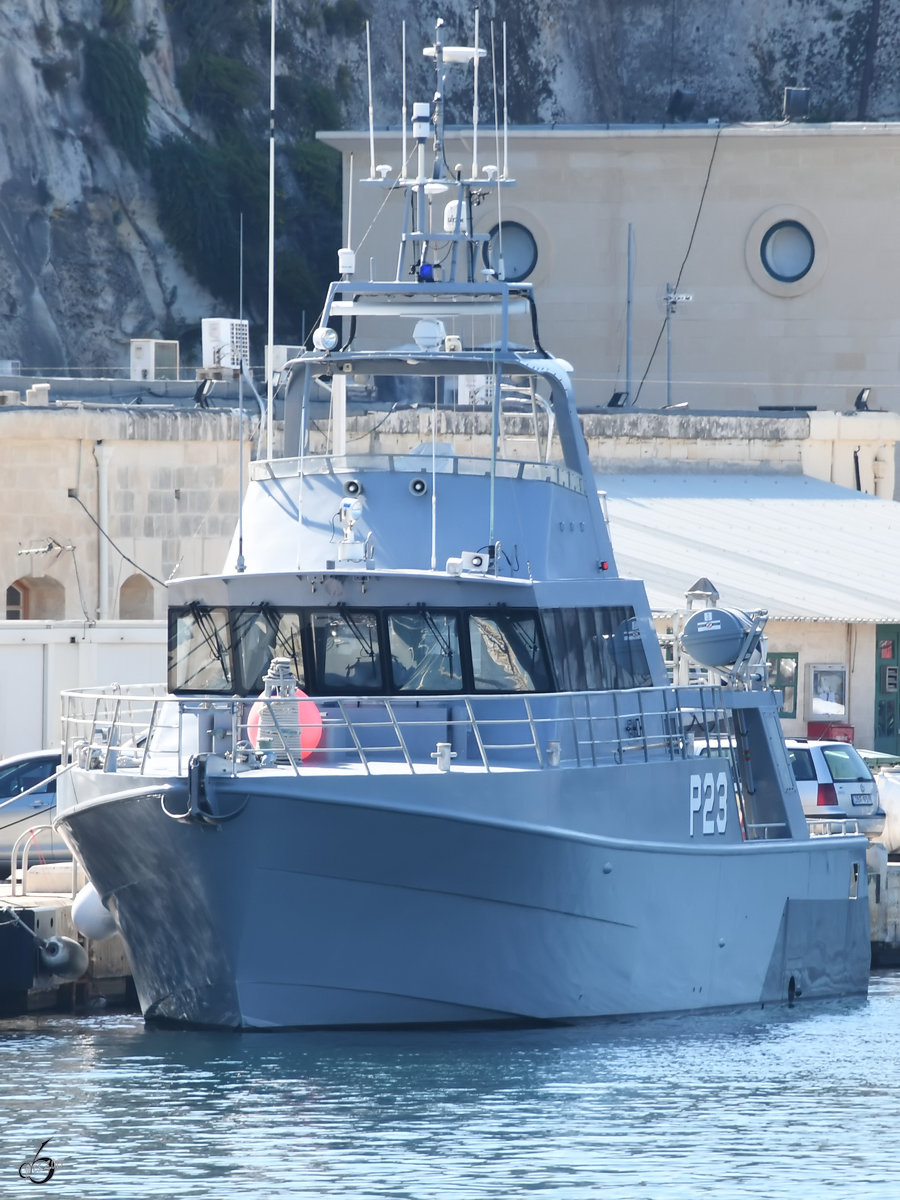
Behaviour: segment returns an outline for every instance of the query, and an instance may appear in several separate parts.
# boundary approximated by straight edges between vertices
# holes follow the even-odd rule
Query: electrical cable
[[[722,128],[721,124],[717,129],[704,183],[687,248],[677,275],[673,290],[677,292],[685,267],[693,245],[708,188]],[[655,343],[643,375],[638,386],[633,403],[636,405],[642,389],[651,368],[669,319],[668,312],[662,323]]]
[[[165,588],[166,583],[143,568],[126,554],[121,549],[102,527],[77,494],[70,497],[75,500],[98,531],[121,557],[147,578]]]

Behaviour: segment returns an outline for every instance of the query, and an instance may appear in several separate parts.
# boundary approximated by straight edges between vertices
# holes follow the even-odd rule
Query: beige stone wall
[[[221,571],[236,520],[240,484],[238,454],[238,417],[230,412],[126,409],[91,409],[50,405],[42,408],[0,408],[0,577],[5,588],[17,581],[27,595],[31,618],[94,619],[119,616],[121,587],[136,576],[139,601],[145,584],[150,586],[144,610],[129,615],[161,619],[165,614],[164,582],[172,573],[201,574]],[[105,462],[106,486],[103,490],[101,462]],[[100,492],[106,490],[106,517]]]
[[[896,301],[900,237],[895,201],[900,192],[900,124],[820,125],[794,123],[716,127],[511,129],[508,164],[519,186],[502,191],[502,217],[528,225],[537,240],[539,256],[531,281],[536,285],[544,346],[573,363],[581,404],[605,404],[614,391],[625,389],[628,228],[634,233],[633,388],[643,406],[662,407],[667,397],[664,293],[668,281],[693,298],[672,316],[672,401],[695,408],[757,410],[761,405],[802,406],[846,412],[862,387],[872,388],[870,404],[900,412],[900,309]],[[794,284],[777,283],[762,269],[760,251],[765,231],[784,218],[801,222],[813,236],[816,258],[806,278]],[[402,219],[402,203],[394,199],[396,223],[369,228],[385,195],[356,182],[353,189],[353,238],[362,270],[373,258],[380,273],[394,269],[393,239]],[[363,134],[328,135],[345,155],[345,209],[349,152],[354,152],[354,177],[365,174],[369,148]],[[376,161],[399,166],[399,136],[376,133]],[[477,229],[488,232],[498,218],[494,193],[476,210]],[[471,164],[470,140],[449,138],[448,162]],[[503,157],[483,130],[479,156],[483,164]],[[441,220],[445,195],[436,200],[435,221]]]
[[[683,411],[650,413],[619,409],[582,417],[593,466],[598,473],[629,471],[793,471],[887,499],[893,498],[896,486],[895,447],[900,438],[900,414],[865,412],[847,414],[814,412],[794,417],[724,415]]]

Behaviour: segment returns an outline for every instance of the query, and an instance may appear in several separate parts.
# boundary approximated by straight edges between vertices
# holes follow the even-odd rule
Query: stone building
[[[7,620],[151,620],[165,617],[165,580],[172,574],[206,574],[222,569],[235,524],[242,487],[239,471],[237,414],[231,410],[192,410],[116,406],[98,408],[62,403],[37,408],[19,405],[0,408],[0,507],[7,517],[0,531],[0,566],[5,584]],[[247,423],[245,433],[248,459],[254,430]]]
[[[605,405],[615,396],[651,409],[679,403],[693,410],[754,411],[774,407],[848,412],[863,392],[867,407],[900,411],[900,310],[895,300],[900,227],[894,215],[900,188],[900,123],[785,123],[607,127],[593,126],[511,128],[506,139],[481,129],[478,163],[505,166],[517,186],[489,193],[474,214],[478,229],[489,235],[482,266],[496,265],[502,228],[507,277],[534,282],[539,299],[543,344],[572,363],[580,404]],[[369,148],[365,132],[322,133],[343,155],[345,214],[352,190],[353,239],[360,264],[374,261],[382,272],[395,262],[385,224],[370,232],[372,216],[387,199],[383,190],[359,181],[368,172]],[[377,129],[374,159],[397,175],[401,151],[399,132]],[[471,134],[448,133],[447,162],[470,172],[473,156]],[[429,200],[438,254],[449,190]],[[667,284],[684,299],[667,313]],[[633,283],[629,288],[629,229]]]
[[[0,562],[5,600],[4,619],[0,619],[0,756],[58,743],[61,690],[117,682],[157,682],[165,679],[166,579],[174,573],[205,574],[223,569],[234,529],[240,492],[239,417],[236,411],[113,405],[90,407],[76,401],[0,407]],[[244,420],[244,462],[248,461],[259,422]]]

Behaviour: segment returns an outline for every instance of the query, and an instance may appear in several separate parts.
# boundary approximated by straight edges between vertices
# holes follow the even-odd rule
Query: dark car
[[[8,757],[0,761],[0,878],[8,877],[11,872],[11,852],[18,837],[32,828],[49,825],[55,815],[56,795],[56,775],[61,763],[60,750],[46,750]],[[43,861],[59,861],[72,857],[60,834],[50,829],[37,833],[30,857],[31,863]]]

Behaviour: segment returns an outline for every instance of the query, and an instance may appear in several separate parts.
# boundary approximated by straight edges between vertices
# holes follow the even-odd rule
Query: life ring
[[[301,760],[307,758],[319,745],[322,735],[322,718],[316,703],[308,698],[306,693],[297,687],[294,694],[297,698],[297,723],[299,731]],[[276,696],[266,698],[264,693],[252,706],[247,721],[247,736],[254,749],[258,748],[262,715],[267,708],[266,699],[271,704],[283,704],[284,700]],[[292,730],[284,729],[284,734],[288,734]],[[279,723],[281,724],[279,708],[275,710],[279,713]]]

